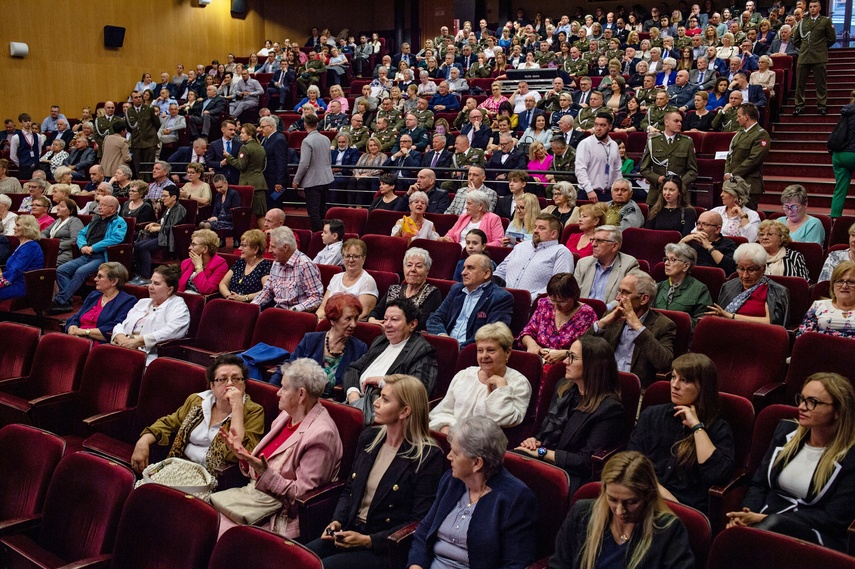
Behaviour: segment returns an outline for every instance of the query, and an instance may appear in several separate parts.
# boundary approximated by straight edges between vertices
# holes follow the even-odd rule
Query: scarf
[[[761,286],[768,284],[769,280],[765,275],[755,285],[739,294],[725,307],[725,311],[731,313],[736,313],[744,304],[753,293]]]

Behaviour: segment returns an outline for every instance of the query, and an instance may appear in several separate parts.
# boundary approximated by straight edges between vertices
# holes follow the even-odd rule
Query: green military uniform
[[[737,118],[738,107],[734,107],[725,112],[722,108],[713,119],[712,124],[713,130],[724,132],[736,132],[740,127]]]
[[[658,90],[659,89],[654,88],[648,89],[642,88],[636,89],[636,99],[641,107],[650,107],[654,105],[655,101],[655,96]]]
[[[572,46],[577,48],[582,53],[588,52],[590,43],[588,40],[582,40],[580,39],[573,43]]]
[[[663,42],[664,44],[663,38],[660,37],[656,39],[651,39],[649,40],[651,48],[654,47],[658,47],[661,49],[663,46]]]
[[[576,127],[583,130],[588,130],[593,128],[596,115],[601,112],[605,112],[613,116],[612,110],[603,105],[596,109],[589,106],[580,110],[576,120]]]
[[[674,46],[676,50],[681,50],[685,47],[691,46],[692,42],[691,38],[687,36],[682,37],[682,38],[678,36],[674,38]]]
[[[543,97],[537,102],[536,107],[544,110],[551,113],[560,110],[559,99],[560,101],[560,94],[555,94],[550,91],[551,94]]]
[[[605,54],[609,61],[616,59],[621,62],[624,55],[624,50],[616,49],[618,50],[606,50]]]
[[[132,162],[134,174],[150,182],[150,174],[141,175],[141,163],[154,162],[158,143],[157,132],[160,125],[159,111],[157,107],[142,104],[138,112],[132,104],[126,112],[126,123],[131,134],[130,145],[132,152]]]
[[[535,59],[542,68],[547,66],[551,62],[555,59],[555,53],[551,51],[544,52],[540,51],[535,52]]]
[[[257,140],[253,138],[241,146],[237,157],[233,155],[226,156],[226,160],[229,165],[236,168],[240,171],[239,185],[253,186],[254,190],[252,204],[252,211],[256,216],[263,217],[267,211],[266,196],[267,184],[263,174],[266,162],[266,152]]]
[[[397,131],[389,125],[385,130],[375,130],[373,136],[379,140],[381,145],[381,152],[389,152],[397,141]]]
[[[401,115],[401,111],[398,109],[393,107],[392,109],[387,111],[383,109],[379,109],[371,126],[376,130],[377,126],[377,121],[381,118],[385,118],[387,121],[389,126],[395,130],[399,129],[404,125],[404,121]]]
[[[433,128],[434,123],[435,119],[434,113],[428,109],[421,111],[417,109],[409,112],[416,116],[418,120],[418,126],[429,130]]]
[[[469,70],[465,73],[464,77],[468,79],[479,78],[490,78],[492,71],[488,65],[481,65],[480,62],[475,62],[470,66]]]
[[[608,41],[606,38],[602,37],[600,39],[596,40],[600,51],[601,53],[607,49],[608,45]]]
[[[588,73],[588,63],[581,57],[577,60],[568,59],[564,61],[563,70],[572,76],[579,77],[586,76]]]
[[[456,191],[460,184],[460,180],[466,180],[467,175],[467,171],[463,168],[467,166],[479,166],[483,167],[485,162],[484,157],[484,150],[470,147],[465,153],[455,153],[452,158],[452,162],[449,167],[460,169],[462,171],[453,173],[450,177],[455,178],[455,181],[446,181],[441,184],[441,188],[451,192]]]
[[[752,209],[756,209],[759,197],[763,192],[762,165],[770,150],[770,135],[759,124],[755,124],[747,130],[739,128],[731,142],[724,169],[724,173],[742,177],[751,187],[750,193],[751,197],[748,207]]]
[[[660,133],[649,138],[645,147],[640,164],[640,173],[650,184],[646,203],[651,206],[655,204],[661,192],[659,177],[671,173],[681,177],[683,188],[688,189],[689,185],[697,178],[698,169],[694,145],[691,137],[676,132],[670,145],[664,133]]]
[[[95,119],[93,123],[93,133],[92,137],[97,146],[97,155],[99,159],[102,157],[103,151],[103,139],[113,133],[112,129],[113,125],[114,124],[122,119],[114,114],[109,120],[106,116],[100,116]]]
[[[664,117],[669,112],[678,112],[677,108],[671,105],[667,105],[663,108],[661,108],[654,106],[649,107],[647,112],[642,120],[640,124],[642,130],[647,131],[648,127],[652,126],[660,131],[664,129]]]
[[[322,60],[317,59],[309,60],[303,65],[299,67],[297,82],[300,88],[300,92],[305,94],[309,86],[318,84],[322,73],[326,72],[326,67]]]
[[[556,182],[567,181],[575,184],[577,182],[575,172],[575,149],[568,145],[563,155],[554,155],[552,163],[548,172],[553,175]],[[546,198],[551,199],[553,192],[553,184],[549,184],[545,190]]]
[[[342,126],[339,130],[339,133],[348,135],[350,137],[353,147],[361,151],[365,151],[369,135],[369,129],[364,125],[358,129],[354,129],[351,124]]]
[[[594,52],[587,51],[582,54],[581,58],[587,62],[588,66],[592,66],[596,64],[600,54],[600,51]]]
[[[469,123],[469,116],[470,110],[465,108],[465,107],[459,111],[453,122],[453,126],[458,130],[462,130],[463,126]]]
[[[797,61],[795,107],[800,110],[804,105],[805,86],[811,71],[814,77],[818,108],[824,110],[827,103],[827,78],[826,67],[828,59],[828,49],[836,42],[836,34],[834,26],[828,17],[820,16],[814,21],[807,13],[793,31],[793,36],[794,45],[799,48],[799,56]]]

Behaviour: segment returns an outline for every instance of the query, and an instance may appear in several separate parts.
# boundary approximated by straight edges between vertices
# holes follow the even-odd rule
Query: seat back
[[[205,297],[197,294],[192,294],[184,292],[179,292],[177,295],[184,299],[190,313],[190,323],[186,337],[193,338],[197,336],[203,311],[205,306]]]
[[[367,270],[369,275],[374,278],[379,294],[378,298],[385,298],[386,295],[390,286],[400,284],[401,280],[398,273],[385,271]]]
[[[357,450],[357,442],[364,426],[362,412],[354,407],[326,399],[319,399],[321,403],[337,426],[343,447],[343,453],[340,465],[339,479],[343,479],[350,475],[351,469]]]
[[[398,274],[402,274],[403,258],[407,248],[407,240],[400,237],[392,237],[388,235],[373,235],[365,234],[362,239],[366,244],[368,251],[364,266],[365,270],[385,271]]]
[[[217,539],[218,513],[212,506],[197,498],[158,484],[145,484],[134,490],[128,498],[121,516],[111,565],[111,569],[157,569],[169,567],[180,567],[184,569],[206,569]]]
[[[359,208],[333,207],[328,209],[325,215],[326,219],[340,219],[344,224],[346,232],[353,233],[362,234],[367,220],[368,214],[367,209]]]
[[[675,358],[687,353],[692,334],[692,320],[688,313],[684,312],[657,308],[655,310],[675,323],[676,327],[676,335],[673,347],[673,354]]]
[[[307,333],[314,331],[317,324],[317,317],[313,314],[286,310],[274,308],[270,308],[262,312],[257,320],[251,342],[251,346],[261,342],[282,348],[292,352]]]
[[[591,307],[596,313],[598,318],[602,318],[607,311],[607,307],[606,303],[598,299],[580,298],[579,301]]]
[[[718,299],[722,287],[727,277],[722,269],[715,267],[699,267],[697,266],[692,269],[691,275],[699,281],[705,284],[709,290],[711,296],[714,301]]]
[[[789,292],[789,310],[788,321],[784,324],[789,330],[798,327],[809,307],[810,297],[810,286],[808,281],[800,277],[789,277],[785,276],[769,275],[768,278],[787,288]]]
[[[44,268],[24,272],[24,277],[27,299],[30,308],[34,311],[37,316],[41,317],[45,311],[50,307],[56,282],[56,268]]]
[[[160,418],[170,414],[179,409],[191,394],[205,391],[208,387],[204,367],[168,357],[159,357],[148,366],[141,381],[138,402],[130,430],[124,442],[135,443],[143,429],[152,424]]]
[[[128,468],[88,452],[78,452],[67,455],[60,461],[52,478],[45,501],[42,524],[39,531],[38,540],[39,545],[66,561],[75,561],[107,553],[112,550],[118,524],[123,507],[135,484],[135,474]]]
[[[459,345],[456,339],[446,336],[438,336],[423,332],[422,336],[433,346],[436,351],[436,357],[438,364],[438,373],[434,393],[428,395],[430,399],[441,398],[445,396],[451,381],[454,375],[456,363],[459,352]]]
[[[443,298],[445,298],[449,293],[454,284],[457,284],[457,282],[452,280],[444,279],[435,279],[429,277],[426,281],[439,289]]]
[[[510,473],[524,482],[535,495],[540,506],[540,511],[537,519],[538,553],[538,558],[542,558],[550,555],[554,552],[555,538],[569,511],[570,501],[570,482],[568,473],[562,469],[542,461],[510,452],[505,452],[504,466]]]
[[[678,231],[672,231],[658,230],[635,228],[628,228],[623,231],[623,244],[621,248],[622,252],[632,256],[639,260],[646,260],[652,266],[661,261],[664,254],[664,248],[666,244],[679,242],[682,236]]]
[[[438,213],[427,213],[424,217],[434,223],[435,230],[440,236],[444,236],[446,234],[452,229],[459,219],[457,215]],[[450,199],[453,199],[453,194],[450,194]]]
[[[513,310],[510,327],[512,334],[516,337],[520,334],[522,330],[529,321],[532,305],[532,299],[530,291],[526,290],[514,289],[506,289],[513,297]]]
[[[97,414],[110,412],[133,406],[137,401],[141,380],[145,370],[146,354],[139,350],[132,350],[106,344],[94,346],[90,352],[85,364],[80,386],[80,399],[76,409],[78,418],[83,419]]]
[[[810,282],[817,282],[820,274],[825,257],[822,245],[811,242],[797,242],[793,241],[787,247],[801,253],[804,257],[810,278]]]
[[[0,379],[28,376],[41,332],[39,328],[27,325],[8,322],[0,322],[0,337],[3,341],[0,345]]]
[[[247,303],[236,302],[220,298],[211,300],[205,305],[201,316],[198,331],[194,345],[199,348],[213,352],[221,352],[247,349],[250,345],[255,325],[259,315],[258,305]]]
[[[251,526],[238,526],[227,530],[217,542],[208,565],[208,569],[233,569],[244,565],[247,560],[247,552],[251,551],[253,569],[279,569],[286,567],[297,569],[322,569],[323,565],[318,556],[301,544],[264,529]]]
[[[246,385],[246,393],[252,400],[262,406],[264,410],[265,428],[265,433],[269,431],[273,421],[279,414],[279,406],[278,387],[270,384],[254,380],[247,380]]]
[[[827,335],[816,332],[807,332],[797,338],[794,345],[786,378],[786,403],[793,404],[795,395],[800,392],[806,379],[813,374],[819,372],[833,372],[849,378],[850,382],[855,382],[855,376],[852,372],[855,368],[855,350],[851,339]]]
[[[619,372],[618,377],[620,388],[620,396],[624,412],[625,432],[625,440],[628,440],[634,426],[641,393],[641,388],[640,379],[635,374],[628,372]]]
[[[766,407],[756,416],[747,463],[747,472],[754,473],[759,467],[772,441],[775,430],[780,422],[784,420],[796,419],[798,415],[798,408],[788,405],[775,404]]]
[[[429,273],[429,277],[441,279],[452,279],[458,262],[460,260],[462,250],[458,243],[436,241],[425,239],[415,239],[410,243],[410,247],[419,247],[427,250],[431,257],[432,263]]]
[[[81,338],[52,332],[41,337],[36,348],[30,375],[30,383],[27,388],[28,394],[34,398],[39,396],[50,395],[72,391],[78,389],[86,360],[92,345],[91,341]]]
[[[378,235],[389,236],[396,223],[404,216],[403,212],[375,209],[368,214],[363,230],[362,235]]]
[[[7,520],[29,517],[41,512],[47,490],[55,469],[65,451],[66,443],[61,437],[29,425],[15,424],[0,428],[0,455],[3,459],[0,463],[0,524]]]
[[[828,241],[828,246],[829,248],[835,245],[848,245],[849,239],[849,229],[855,222],[855,216],[841,216],[834,220]]]
[[[747,527],[735,527],[722,532],[717,536],[711,547],[707,569],[754,569],[758,567],[821,567],[825,569],[852,569],[853,565],[852,557],[825,547],[812,544],[780,534]]]
[[[703,318],[696,326],[691,344],[691,351],[705,354],[712,359],[718,370],[720,391],[736,394],[753,401],[753,394],[762,386],[782,380],[789,344],[788,332],[782,327],[748,322],[728,320],[721,318]],[[762,337],[762,343],[757,342]]]

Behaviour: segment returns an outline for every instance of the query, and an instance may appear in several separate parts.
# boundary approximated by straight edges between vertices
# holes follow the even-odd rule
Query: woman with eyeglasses
[[[781,201],[787,227],[791,241],[804,242],[814,242],[824,246],[826,234],[821,221],[817,218],[807,214],[808,196],[805,187],[796,183],[785,188],[781,195]]]
[[[349,293],[357,296],[362,304],[363,308],[358,320],[365,321],[377,302],[379,292],[374,278],[363,268],[367,254],[367,246],[361,239],[347,239],[342,246],[342,256],[344,264],[344,272],[335,274],[329,284],[320,306],[316,313],[319,320],[325,319],[325,305],[330,296],[337,293]]]
[[[727,281],[721,288],[718,303],[709,306],[705,316],[715,316],[736,320],[784,326],[788,322],[789,308],[789,289],[765,276],[768,255],[761,245],[756,243],[747,243],[739,246],[733,254],[738,278]]]
[[[780,221],[767,219],[761,222],[758,231],[758,237],[759,243],[764,249],[768,255],[766,274],[791,277],[799,277],[810,281],[810,277],[805,259],[802,253],[788,247],[792,240],[790,233],[786,225]]]
[[[140,474],[148,465],[151,445],[165,446],[172,443],[166,457],[180,457],[202,465],[213,475],[217,468],[229,462],[237,462],[237,458],[218,434],[220,428],[233,429],[248,450],[254,448],[261,439],[264,429],[264,409],[257,403],[253,402],[245,392],[248,371],[241,358],[232,354],[223,354],[214,359],[206,371],[208,390],[190,395],[176,412],[161,418],[145,429],[135,446],[131,458],[131,467]]]
[[[855,338],[855,262],[849,261],[844,261],[835,268],[832,274],[830,282],[830,299],[816,300],[806,314],[802,323],[796,333],[797,337],[802,334],[810,331],[835,336],[849,338]]]
[[[841,551],[846,550],[848,528],[855,518],[852,505],[855,494],[855,453],[850,452],[855,442],[855,391],[848,379],[834,373],[817,373],[808,377],[800,393],[795,396],[798,409],[798,421],[784,420],[777,425],[771,444],[751,483],[741,511],[728,513],[728,527],[747,526],[783,534]]]
[[[664,269],[667,278],[658,283],[656,299],[653,305],[656,308],[686,312],[691,316],[693,325],[706,313],[707,307],[713,303],[708,287],[704,284],[690,275],[691,271],[697,263],[697,253],[690,245],[683,243],[670,243],[665,246]]]
[[[833,251],[829,252],[827,257],[823,265],[818,281],[829,281],[835,268],[841,263],[845,261],[851,261],[855,262],[855,222],[848,228],[848,241],[849,245],[848,249]]]
[[[719,214],[723,221],[721,234],[727,237],[736,236],[745,237],[749,243],[757,242],[757,233],[760,222],[759,214],[746,206],[749,200],[750,185],[742,178],[738,176],[734,176],[722,184],[721,200],[723,205],[709,210]]]

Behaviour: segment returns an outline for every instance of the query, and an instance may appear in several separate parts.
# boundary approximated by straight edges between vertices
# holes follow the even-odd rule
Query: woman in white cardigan
[[[124,321],[116,325],[113,330],[112,343],[130,349],[138,349],[147,353],[146,366],[157,358],[156,345],[162,342],[184,338],[188,331],[190,323],[190,313],[183,299],[176,295],[180,273],[178,265],[158,266],[154,271],[148,287],[150,298],[141,300],[130,310]]]
[[[514,427],[523,421],[531,395],[531,385],[527,378],[517,371],[507,366],[514,337],[506,324],[497,322],[482,326],[475,335],[478,365],[464,369],[455,375],[444,398],[430,413],[430,429],[446,433],[465,417],[476,415],[490,418],[503,428]]]

